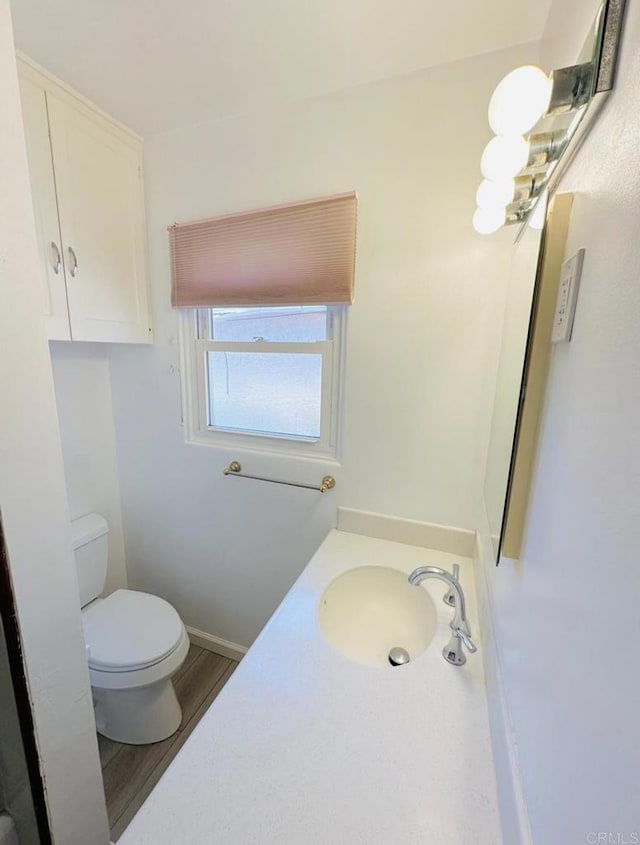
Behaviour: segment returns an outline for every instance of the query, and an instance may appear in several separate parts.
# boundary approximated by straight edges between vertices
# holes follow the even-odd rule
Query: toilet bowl
[[[99,514],[90,514],[72,522],[72,529],[82,608],[82,620],[98,732],[115,741],[131,744],[148,744],[166,739],[178,729],[182,716],[171,678],[184,662],[189,648],[188,635],[179,615],[169,603],[159,597],[143,592],[121,589],[104,598],[100,598],[106,575],[108,525]]]

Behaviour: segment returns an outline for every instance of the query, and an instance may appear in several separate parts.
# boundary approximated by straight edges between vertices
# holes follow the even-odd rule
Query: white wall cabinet
[[[119,342],[150,342],[152,338],[149,310],[141,139],[112,120],[62,84],[27,61],[19,59],[19,67],[23,112],[49,339]]]

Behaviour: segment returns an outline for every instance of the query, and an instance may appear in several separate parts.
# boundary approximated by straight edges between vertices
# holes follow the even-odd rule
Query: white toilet
[[[179,726],[182,714],[171,679],[184,661],[189,648],[188,635],[178,614],[170,604],[157,596],[124,589],[118,590],[104,599],[99,598],[105,583],[108,553],[108,525],[101,515],[93,513],[71,522],[82,609],[82,618],[98,732],[115,741],[132,744],[145,744],[161,741],[174,733]]]

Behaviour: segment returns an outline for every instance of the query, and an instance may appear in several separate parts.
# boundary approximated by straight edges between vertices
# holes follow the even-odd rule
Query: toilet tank
[[[83,607],[100,595],[104,588],[107,573],[108,551],[108,526],[106,521],[100,514],[92,513],[72,521],[71,526],[74,552],[80,592],[81,606]]]

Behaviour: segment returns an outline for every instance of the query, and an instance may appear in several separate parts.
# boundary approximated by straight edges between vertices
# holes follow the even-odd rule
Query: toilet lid
[[[89,667],[104,671],[130,671],[147,667],[161,661],[177,647],[183,634],[184,626],[178,614],[170,604],[159,597],[141,592],[126,590],[118,590],[105,599],[98,601],[84,609],[82,613],[85,642],[88,649]]]

